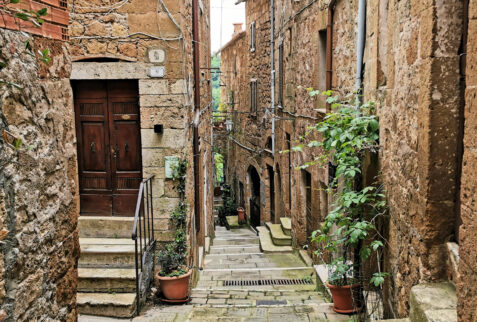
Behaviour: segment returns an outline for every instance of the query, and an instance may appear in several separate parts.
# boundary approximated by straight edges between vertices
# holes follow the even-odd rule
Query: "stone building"
[[[118,2],[77,0],[65,1],[48,1],[31,4],[36,11],[43,6],[48,10],[44,25],[38,29],[20,22],[22,30],[39,36],[28,37],[23,33],[1,29],[1,57],[8,65],[0,71],[2,78],[19,85],[1,87],[1,129],[6,131],[1,140],[0,205],[0,236],[1,240],[0,269],[0,320],[75,320],[78,313],[108,316],[129,317],[134,314],[137,303],[145,299],[144,281],[152,275],[140,265],[140,288],[136,288],[135,251],[145,248],[144,239],[139,238],[137,248],[132,239],[135,212],[154,213],[154,232],[149,224],[143,224],[142,236],[155,236],[157,250],[174,237],[169,218],[180,199],[172,173],[179,159],[187,161],[186,199],[189,206],[188,218],[189,266],[195,270],[202,266],[203,248],[213,231],[212,212],[212,196],[213,184],[211,135],[210,40],[209,1],[127,0]],[[28,39],[27,51],[50,50],[51,60],[48,66],[40,64],[41,56],[32,58],[23,50]],[[137,208],[140,183],[150,177],[152,188],[144,192],[148,202]],[[0,28],[18,29],[13,20],[1,15]]]
[[[30,23],[14,19],[1,8],[0,27],[0,59],[3,63],[0,68],[0,169],[0,321],[75,321],[77,316],[76,298],[77,280],[77,265],[79,254],[78,231],[77,227],[79,208],[73,99],[73,95],[69,80],[71,69],[71,63],[65,38],[68,21],[68,13],[63,2],[46,1],[39,4],[49,11],[41,28]],[[48,64],[36,53],[47,49],[50,60]],[[29,9],[30,2],[26,2],[24,7]]]
[[[79,276],[80,282],[92,278],[95,267],[109,264],[94,261],[92,253],[112,242],[104,238],[98,242],[97,237],[113,237],[130,238],[139,183],[153,174],[152,187],[155,237],[160,244],[173,238],[169,220],[171,214],[180,199],[169,171],[179,158],[188,161],[186,195],[189,206],[188,230],[190,249],[190,267],[201,266],[202,249],[213,227],[211,219],[213,178],[212,172],[210,59],[209,20],[209,1],[132,0],[119,2],[74,0],[70,2],[70,51],[73,58],[72,79],[77,115],[77,134],[79,141],[80,212],[79,229],[82,247]],[[126,294],[104,294],[78,293],[78,301],[81,312],[104,315],[129,315],[136,296],[133,292],[123,289]],[[88,111],[102,115],[100,120],[86,116]],[[129,305],[125,310],[120,297],[128,296]],[[94,159],[94,155],[101,155],[101,149],[105,149],[106,159]],[[110,306],[106,308],[98,305],[107,296]],[[118,265],[130,267],[133,256]],[[133,245],[118,245],[118,251],[125,251]],[[197,4],[197,29],[194,22],[194,4]],[[99,168],[93,172],[88,168],[88,164]],[[199,88],[195,88],[194,81],[201,83]],[[91,288],[86,287],[80,291],[90,292]],[[94,110],[92,103],[100,109]]]
[[[323,191],[327,186],[330,169],[294,170],[313,156],[310,152],[281,154],[280,150],[288,150],[310,126],[325,116],[326,106],[321,98],[310,98],[301,87],[322,90],[331,89],[339,94],[347,94],[356,91],[356,79],[361,77],[363,100],[375,100],[381,127],[381,148],[378,158],[369,160],[364,177],[366,181],[378,179],[384,184],[389,205],[389,221],[386,225],[387,245],[384,264],[391,276],[386,283],[384,305],[387,316],[400,316],[438,313],[455,315],[455,302],[434,304],[434,308],[424,313],[415,303],[420,301],[420,288],[423,284],[428,290],[447,288],[447,280],[457,287],[457,309],[459,321],[470,321],[476,318],[475,304],[477,275],[471,267],[477,260],[475,248],[476,185],[470,174],[477,165],[472,137],[475,133],[474,86],[475,77],[473,35],[476,6],[474,1],[368,1],[365,7],[363,63],[357,64],[358,14],[362,1],[274,1],[246,0],[247,27],[243,38],[249,42],[262,36],[257,46],[273,46],[275,82],[273,96],[270,91],[270,52],[261,54],[261,65],[254,65],[257,53],[234,39],[222,49],[222,67],[230,71],[235,61],[233,51],[248,56],[248,68],[239,69],[231,86],[223,89],[223,94],[234,90],[234,97],[245,97],[232,106],[236,111],[249,112],[255,96],[248,82],[257,80],[259,85],[257,119],[238,113],[230,140],[235,143],[231,148],[228,163],[230,173],[236,173],[235,190],[239,200],[246,206],[247,214],[254,215],[249,206],[255,192],[260,200],[260,224],[290,216],[294,246],[305,246],[311,232],[327,214],[330,201]],[[257,168],[257,176],[246,173],[249,166]],[[270,21],[273,21],[273,38],[270,29]],[[253,36],[254,24],[259,31]]]

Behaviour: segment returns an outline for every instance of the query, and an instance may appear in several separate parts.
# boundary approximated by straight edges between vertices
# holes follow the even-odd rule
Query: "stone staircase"
[[[217,223],[218,221],[218,210],[223,204],[223,200],[221,196],[217,197],[215,195],[213,200],[214,204],[213,209],[213,214],[214,222]]]
[[[291,222],[290,218],[282,217],[280,220],[280,224],[273,224],[269,222],[265,223],[265,227],[261,226],[257,227],[257,230],[259,234],[260,245],[261,249],[264,253],[285,253],[293,251],[292,244],[291,229]]]
[[[135,255],[134,241],[130,238],[133,222],[133,217],[84,217],[79,218],[79,226],[81,253],[79,261],[78,276],[78,290],[77,299],[79,314],[84,315],[103,316],[124,318],[133,316],[135,310],[136,296]]]
[[[189,310],[187,317],[179,318],[180,314],[176,311],[170,321],[200,321],[216,320],[218,316],[235,321],[274,321],[278,317],[283,320],[290,321],[320,321],[329,319],[334,320],[345,320],[349,318],[339,316],[331,310],[330,305],[322,294],[316,291],[316,280],[313,268],[308,266],[294,253],[263,253],[260,248],[260,240],[255,233],[247,228],[233,229],[228,231],[223,227],[216,227],[215,238],[204,261],[205,267],[199,274],[199,281],[196,287],[192,290]],[[169,313],[162,312],[163,316],[163,321],[168,321],[165,316]],[[295,284],[286,282],[295,280]]]

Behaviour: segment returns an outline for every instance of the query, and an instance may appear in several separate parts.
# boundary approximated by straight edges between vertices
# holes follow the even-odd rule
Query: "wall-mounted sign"
[[[153,78],[163,78],[165,75],[165,68],[162,66],[154,66],[156,67],[151,67],[149,71],[149,76]]]
[[[165,51],[162,49],[149,49],[148,52],[148,56],[149,62],[154,63],[163,63],[165,60]]]
[[[174,174],[179,164],[179,157],[175,156],[166,156],[165,159],[165,177],[168,179],[172,179],[174,176]]]

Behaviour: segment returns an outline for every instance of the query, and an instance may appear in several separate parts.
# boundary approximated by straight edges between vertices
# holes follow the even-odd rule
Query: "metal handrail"
[[[132,238],[135,242],[135,260],[136,282],[136,314],[139,315],[141,302],[141,296],[140,281],[142,278],[146,263],[145,262],[146,256],[153,248],[155,244],[154,225],[152,182],[154,175],[152,175],[141,182],[139,189],[132,231]],[[138,245],[138,239],[139,241],[139,248]]]

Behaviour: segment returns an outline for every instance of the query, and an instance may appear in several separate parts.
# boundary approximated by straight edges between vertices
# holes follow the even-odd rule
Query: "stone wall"
[[[71,65],[67,47],[63,42],[28,36],[19,32],[0,29],[0,58],[8,63],[0,72],[0,78],[11,81],[21,86],[21,89],[0,84],[0,131],[7,130],[9,134],[0,138],[0,236],[0,320],[13,321],[76,321],[77,260],[79,255],[77,223],[78,215],[77,168],[72,90],[68,79],[71,71]],[[24,51],[27,39],[33,47],[32,52],[49,48],[52,60],[48,67],[40,63],[38,57],[32,57]],[[23,144],[16,150],[7,143],[21,138]]]
[[[276,127],[276,140],[277,150],[275,154],[276,166],[280,171],[281,177],[277,179],[282,182],[282,188],[280,199],[282,204],[277,200],[279,206],[283,208],[283,214],[279,216],[290,216],[292,220],[292,229],[295,246],[311,246],[310,241],[311,232],[317,229],[327,213],[328,199],[324,191],[328,184],[326,168],[312,167],[302,170],[295,169],[311,159],[320,151],[307,150],[282,154],[280,152],[298,144],[300,137],[307,131],[307,127],[312,126],[323,118],[326,107],[321,97],[310,98],[305,88],[311,88],[325,90],[322,80],[326,77],[326,66],[321,63],[326,60],[326,51],[321,50],[319,38],[320,33],[326,32],[327,20],[326,11],[321,11],[322,3],[316,2],[304,10],[305,5],[301,3],[294,3],[290,5],[287,1],[276,1],[275,31],[276,29],[275,46],[276,89],[275,93],[277,114]],[[311,212],[307,219],[306,202],[306,185],[305,176],[308,172],[311,177]],[[282,62],[284,71],[280,71],[280,46],[283,46]],[[280,89],[279,79],[281,72],[283,76],[283,89]],[[283,103],[279,102],[280,90],[283,92]],[[287,133],[290,137],[290,142],[287,141]],[[313,247],[309,247],[310,255]]]
[[[462,223],[459,234],[459,256],[460,256],[457,288],[458,302],[458,316],[460,321],[475,321],[477,317],[477,274],[475,270],[475,264],[477,261],[477,239],[476,235],[477,227],[477,181],[474,174],[477,168],[477,142],[476,138],[477,130],[477,49],[475,45],[477,41],[477,1],[470,1],[469,8],[469,17],[467,51],[466,59],[467,63],[466,74],[465,112],[464,155],[462,167],[461,190],[460,201],[461,199],[461,215]]]
[[[265,197],[269,194],[269,183],[267,166],[274,166],[270,152],[266,151],[266,143],[271,134],[270,129],[270,115],[266,112],[270,107],[270,20],[269,1],[261,0],[246,1],[246,20],[245,31],[235,37],[225,46],[221,58],[221,71],[226,79],[231,80],[231,84],[222,89],[222,100],[230,103],[230,92],[234,91],[234,102],[233,107],[229,106],[229,111],[233,113],[234,129],[229,141],[229,152],[224,154],[229,157],[228,168],[229,177],[237,196],[240,197],[240,182],[244,188],[244,204],[247,216],[250,216],[250,205],[249,201],[252,196],[252,184],[249,172],[254,167],[260,178],[260,196],[258,201],[260,209],[261,223],[269,222],[271,217],[269,200]],[[250,98],[250,83],[253,79],[257,81],[257,113],[251,113]],[[255,22],[256,37],[255,50],[251,50],[250,25]]]
[[[201,1],[199,18],[201,49],[200,53],[201,81],[201,109],[199,134],[202,140],[200,163],[200,197],[201,211],[200,234],[196,235],[194,224],[194,187],[192,141],[193,136],[194,106],[192,23],[192,5],[190,1],[162,0],[137,0],[115,3],[108,1],[93,2],[82,0],[70,1],[71,19],[70,35],[72,44],[71,51],[74,60],[73,79],[137,79],[139,83],[143,172],[144,177],[154,174],[153,190],[155,217],[160,219],[160,225],[155,227],[159,241],[169,241],[172,237],[169,222],[170,215],[179,200],[175,187],[176,182],[165,177],[165,161],[167,157],[185,157],[189,163],[187,190],[190,216],[189,239],[194,259],[197,255],[196,244],[203,245],[205,233],[210,232],[212,210],[212,195],[207,192],[212,190],[211,146],[206,142],[211,142],[210,120],[211,116],[210,71],[210,43],[209,1]],[[150,77],[150,69],[154,67],[164,67],[164,77]],[[161,124],[165,127],[162,136],[154,133],[154,124]]]
[[[385,287],[385,307],[389,316],[407,316],[409,309],[409,295],[412,286],[424,282],[431,282],[446,279],[447,240],[459,242],[461,260],[458,286],[459,316],[463,321],[474,318],[474,271],[468,263],[475,263],[475,182],[470,175],[475,168],[474,146],[471,142],[475,131],[473,104],[474,59],[473,36],[475,20],[475,3],[470,0],[467,63],[467,70],[463,72],[460,62],[464,24],[462,3],[453,1],[413,1],[382,0],[368,3],[366,15],[366,43],[364,59],[364,100],[375,100],[381,124],[381,150],[379,159],[369,163],[364,176],[367,182],[381,181],[385,184],[389,207],[389,216],[383,231],[389,241],[385,257],[385,270],[392,274]],[[318,1],[309,5],[299,2],[275,1],[275,39],[277,120],[276,125],[276,152],[288,149],[287,133],[292,147],[309,126],[320,120],[324,112],[323,100],[310,98],[299,86],[323,89],[323,32],[327,25],[328,1]],[[271,134],[270,128],[271,120],[268,116],[255,119],[243,117],[235,124],[247,130],[247,138],[241,138],[240,142],[262,153],[253,153],[241,147],[235,147],[231,156],[230,169],[236,169],[238,180],[246,183],[246,201],[250,194],[250,181],[246,171],[250,164],[260,169],[266,197],[262,210],[267,214],[269,208],[267,177],[263,169],[268,164],[275,168],[276,206],[281,216],[291,216],[293,235],[295,246],[307,244],[303,174],[293,169],[313,157],[312,152],[269,155],[260,149]],[[347,94],[355,91],[357,21],[358,1],[337,0],[332,8],[332,89],[340,94]],[[319,191],[327,185],[327,171],[309,168],[312,177],[314,222],[318,223],[326,215],[329,202]],[[237,74],[265,81],[270,71],[258,67],[257,62],[268,68],[266,55],[257,56],[258,52],[250,55],[248,68],[241,68]],[[269,2],[246,1],[247,26],[246,33],[249,40],[249,23],[258,16],[268,16]],[[466,73],[467,79],[465,118],[464,155],[461,193],[459,202],[461,127],[464,108],[461,78]],[[284,86],[282,107],[278,103],[279,45],[283,45]],[[257,25],[257,40],[262,31],[266,47],[270,36]],[[267,107],[270,100],[261,93],[259,106]],[[463,223],[459,235],[455,234],[459,219],[459,206]],[[223,55],[222,65],[230,66],[232,56]],[[237,107],[245,112],[250,104],[245,100]],[[242,80],[240,86],[248,89],[248,84]],[[378,168],[380,177],[374,176]]]
[[[408,300],[411,286],[423,281],[433,281],[445,278],[446,258],[445,242],[453,237],[455,218],[456,179],[458,168],[457,148],[459,144],[458,139],[460,89],[459,84],[459,62],[458,51],[462,32],[462,18],[461,5],[448,1],[427,4],[411,1],[403,2],[389,1],[387,15],[387,69],[384,73],[385,79],[385,99],[379,111],[381,121],[382,167],[383,180],[386,186],[389,206],[389,244],[386,265],[393,277],[388,285],[388,304],[399,317],[407,315],[409,308]],[[400,25],[403,31],[396,31],[395,25]],[[377,88],[370,86],[369,93]],[[371,63],[366,68],[373,68]]]

